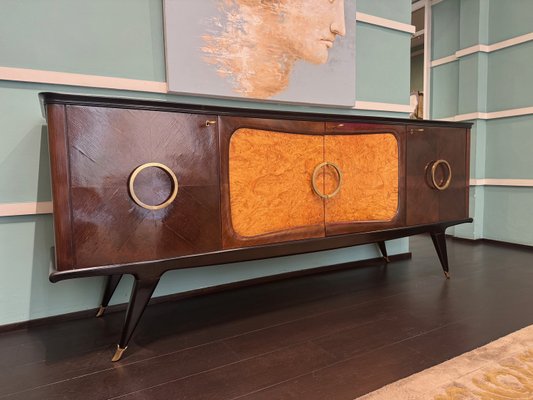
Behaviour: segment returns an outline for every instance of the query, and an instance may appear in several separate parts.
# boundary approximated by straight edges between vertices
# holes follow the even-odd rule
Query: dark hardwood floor
[[[449,359],[533,323],[533,249],[508,247],[491,243],[473,243],[448,239],[451,280],[445,280],[429,236],[411,238],[412,260],[316,275],[155,305],[148,308],[122,361],[115,363],[110,362],[123,320],[123,312],[111,313],[100,319],[83,319],[0,333],[0,399],[125,399],[217,399],[261,399],[350,400],[399,379]]]

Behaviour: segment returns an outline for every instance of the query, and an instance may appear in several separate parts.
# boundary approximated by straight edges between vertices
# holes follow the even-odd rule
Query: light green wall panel
[[[158,81],[165,81],[165,74],[162,7],[162,0],[37,0],[1,0],[0,5],[0,66],[16,67],[109,76],[113,76]]]
[[[459,63],[456,61],[432,68],[431,75],[431,118],[435,119],[444,118],[457,115],[458,111],[459,81]]]
[[[0,108],[1,112],[0,123],[0,203],[35,201],[47,201],[51,200],[50,189],[50,181],[48,153],[46,130],[43,126],[44,120],[41,116],[39,103],[33,90],[11,90],[0,87]]]
[[[479,38],[480,20],[479,16],[480,12],[480,0],[462,0],[460,3],[460,25],[459,29],[460,35],[459,44],[459,48],[466,48],[480,43]]]
[[[490,0],[489,25],[490,23],[489,39],[491,44],[529,33],[533,31],[533,1],[529,0]]]
[[[458,107],[458,114],[463,114],[477,112],[485,112],[487,109],[487,88],[488,66],[488,54],[484,53],[476,53],[459,58],[459,84]]]
[[[489,16],[490,0],[460,0],[460,36],[459,43],[461,49],[473,46],[479,44],[489,44]]]
[[[50,249],[53,244],[52,225],[52,217],[47,214],[27,217],[14,217],[0,218],[0,273],[3,277],[0,281],[0,325],[11,323],[88,308],[87,300],[102,290],[102,278],[83,279],[62,284],[53,284],[49,282],[48,277],[50,262]]]
[[[478,92],[480,83],[478,79],[478,64],[479,62],[477,54],[459,58],[459,79],[458,114],[462,114],[476,112],[478,111]]]
[[[519,179],[533,179],[533,159],[532,155],[533,143],[533,119],[531,115],[519,117],[507,118],[491,120],[487,121],[486,178]],[[533,206],[533,197],[530,202]]]
[[[489,54],[488,69],[488,111],[495,111],[533,106],[533,41],[506,48]],[[530,20],[533,26],[533,13]]]
[[[489,186],[485,188],[484,232],[484,238],[533,246],[533,212],[531,212],[533,195],[533,188],[521,187],[507,187]]]
[[[411,0],[356,0],[357,11],[376,16],[410,24],[411,22]]]
[[[473,218],[473,222],[455,226],[453,230],[453,235],[457,237],[474,240],[479,239],[483,237],[484,203],[484,186],[471,186],[469,194],[469,216]]]
[[[365,101],[390,103],[409,104],[410,84],[409,80],[410,72],[410,34],[362,23],[358,23],[356,34],[356,94],[357,100]]]
[[[431,59],[433,60],[452,55],[459,49],[460,39],[460,4],[459,0],[446,0],[436,4],[432,8],[432,40]]]

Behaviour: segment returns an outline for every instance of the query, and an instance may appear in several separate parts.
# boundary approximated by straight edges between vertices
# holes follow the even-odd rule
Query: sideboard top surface
[[[470,128],[473,123],[427,120],[422,120],[402,118],[378,117],[329,113],[299,112],[267,110],[260,110],[256,109],[188,104],[140,99],[89,96],[47,92],[43,92],[38,95],[42,105],[43,116],[47,109],[43,105],[55,104],[134,109],[173,112],[181,112],[197,114],[214,114],[222,116],[234,116],[254,118],[268,118],[311,121],[361,123],[369,123],[415,125],[442,127],[457,127]]]

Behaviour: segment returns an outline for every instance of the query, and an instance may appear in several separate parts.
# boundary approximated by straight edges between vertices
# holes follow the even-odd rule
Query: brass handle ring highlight
[[[153,210],[157,210],[165,208],[171,204],[175,199],[177,195],[178,191],[178,181],[176,176],[172,170],[167,166],[163,164],[154,162],[150,162],[141,165],[134,170],[130,176],[128,182],[130,195],[136,204],[146,209]],[[171,194],[166,201],[160,204],[156,205],[150,205],[143,202],[139,199],[135,192],[134,187],[134,183],[136,178],[141,171],[149,167],[153,167],[158,168],[164,171],[171,177],[173,189]]]
[[[312,183],[313,191],[319,196],[324,199],[328,199],[333,197],[337,195],[340,190],[342,185],[343,177],[342,173],[339,167],[335,163],[329,162],[323,162],[315,167],[312,177]],[[337,188],[333,192],[329,194],[325,194],[320,191],[316,182],[317,177],[319,172],[321,168],[327,166],[331,166],[336,172],[338,176],[339,180]]]
[[[450,165],[447,161],[443,159],[439,159],[432,164],[431,171],[431,178],[433,186],[438,190],[442,191],[447,189],[451,183],[452,177],[452,170]],[[436,177],[436,171],[439,165],[446,165],[448,171],[448,175],[446,179],[438,183]]]

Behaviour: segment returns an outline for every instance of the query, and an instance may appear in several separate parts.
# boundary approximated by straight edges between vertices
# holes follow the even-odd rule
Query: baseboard
[[[368,259],[302,270],[288,272],[274,275],[256,278],[235,282],[173,294],[158,297],[151,299],[149,305],[157,304],[171,301],[175,301],[202,295],[205,295],[257,285],[275,282],[288,279],[300,278],[306,276],[377,265],[382,265],[384,261],[382,257]],[[4,325],[0,325],[0,333],[16,330],[32,328],[45,325],[74,320],[95,317],[97,309],[92,309],[41,318]],[[110,306],[106,309],[106,314],[125,311],[127,307],[127,302]],[[389,256],[389,260],[392,262],[411,259],[412,255],[411,252],[407,252]]]
[[[490,239],[481,239],[483,242],[497,245],[507,247],[524,249],[529,250],[533,250],[533,245],[528,245],[515,243],[502,241]]]
[[[519,248],[527,250],[533,250],[533,245],[529,245],[521,244],[516,243],[484,238],[473,239],[460,237],[456,237],[451,235],[445,235],[455,241],[462,241],[476,244],[480,244],[482,243],[498,245],[504,247]]]

